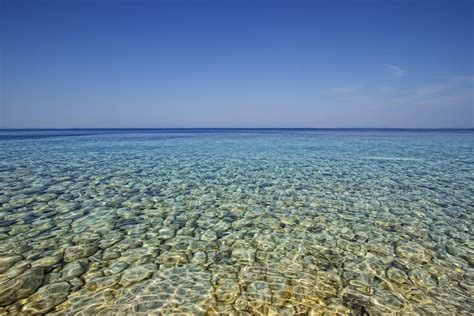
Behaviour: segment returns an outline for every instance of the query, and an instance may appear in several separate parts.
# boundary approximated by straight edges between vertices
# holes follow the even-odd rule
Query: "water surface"
[[[0,314],[37,313],[92,315],[157,314],[323,314],[469,314],[473,313],[474,269],[473,213],[474,197],[474,132],[470,130],[241,130],[58,130],[0,131]]]

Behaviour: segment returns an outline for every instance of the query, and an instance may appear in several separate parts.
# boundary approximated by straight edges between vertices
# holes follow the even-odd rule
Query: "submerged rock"
[[[82,264],[76,261],[67,264],[64,266],[61,272],[61,277],[64,279],[68,279],[81,276],[85,273],[85,270]]]
[[[23,274],[13,279],[7,281],[0,284],[0,306],[4,306],[12,303],[18,300],[29,296],[35,292],[42,284],[44,277],[44,269],[40,267],[36,267],[29,270]]]
[[[33,262],[32,265],[33,267],[36,266],[47,268],[47,267],[51,267],[55,265],[61,261],[63,257],[63,254],[60,252],[46,257],[44,257]]]
[[[124,272],[120,281],[121,284],[125,286],[129,286],[129,285],[143,280],[151,276],[151,275],[157,268],[155,264],[144,264],[146,265],[141,265],[133,267],[128,269]]]
[[[158,232],[159,235],[158,236],[159,239],[166,240],[171,238],[175,236],[175,232],[176,233],[174,229],[167,227],[160,229]]]
[[[104,289],[112,287],[118,283],[120,279],[120,275],[109,275],[111,276],[107,276],[95,278],[91,280],[87,284],[87,289],[90,291],[100,291]]]
[[[400,284],[406,283],[408,281],[408,277],[406,273],[402,270],[399,269],[395,267],[391,267],[387,269],[386,274],[389,280]]]
[[[17,277],[18,276],[26,271],[31,268],[31,264],[30,261],[26,260],[22,260],[17,262],[7,270],[4,274],[0,275],[0,282]]]
[[[207,260],[207,255],[205,252],[201,251],[195,253],[191,261],[192,264],[197,265],[202,265],[206,264]]]
[[[253,301],[257,305],[270,303],[272,299],[272,294],[268,284],[265,282],[260,281],[256,281],[251,283],[250,283],[247,288],[247,292],[249,300]]]
[[[119,258],[121,255],[122,254],[118,251],[111,249],[106,249],[103,254],[102,257],[103,260],[111,260]]]
[[[224,279],[219,281],[219,284],[215,290],[215,294],[217,299],[221,302],[225,304],[230,304],[234,302],[238,297],[240,293],[240,289],[239,285],[235,279]]]
[[[201,237],[201,240],[205,241],[210,242],[217,240],[217,236],[215,231],[211,230],[207,230]]]
[[[116,274],[121,272],[125,270],[129,265],[125,262],[121,261],[117,261],[112,264],[108,270],[111,274]]]
[[[407,258],[415,262],[425,263],[430,261],[431,257],[428,253],[425,248],[416,243],[412,242],[405,242],[398,245],[397,244],[396,250],[396,254],[401,257]]]
[[[97,247],[93,245],[82,244],[80,245],[73,246],[66,248],[64,255],[64,261],[67,262],[71,262],[79,259],[88,257],[94,254],[98,249]]]
[[[388,312],[393,313],[398,311],[402,308],[404,304],[404,300],[401,296],[389,291],[381,290],[377,290],[369,299],[370,304],[374,306],[379,310]]]
[[[23,259],[22,258],[22,257],[18,255],[13,255],[15,256],[0,257],[0,273],[4,273],[6,271],[17,262]]]
[[[256,250],[252,248],[236,248],[232,250],[232,257],[233,257],[239,261],[250,262],[254,262],[255,260]]]
[[[428,288],[436,286],[436,282],[427,271],[426,271],[422,269],[418,268],[409,272],[408,275],[409,279],[416,284],[422,287],[423,288]]]
[[[54,283],[46,285],[42,287],[34,294],[30,297],[24,307],[24,311],[28,313],[41,314],[45,313],[51,310],[56,306],[67,300],[71,286],[68,282],[62,282],[60,283]]]
[[[69,280],[68,281],[68,282],[71,286],[71,292],[74,292],[78,290],[84,286],[84,282],[80,278],[76,277]]]

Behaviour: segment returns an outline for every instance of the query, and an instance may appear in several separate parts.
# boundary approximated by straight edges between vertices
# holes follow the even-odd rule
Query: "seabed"
[[[334,315],[338,314],[403,315],[445,315],[474,314],[474,238],[474,131],[286,130],[180,130],[90,131],[2,131],[0,135],[0,314],[103,315],[155,314],[226,315]]]

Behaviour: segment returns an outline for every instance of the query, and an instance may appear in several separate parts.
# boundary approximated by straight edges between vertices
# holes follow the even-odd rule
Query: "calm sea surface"
[[[399,130],[238,130],[58,130],[0,131],[0,314],[37,313],[92,315],[157,314],[309,314],[392,314],[449,315],[474,313],[474,130],[433,131]]]

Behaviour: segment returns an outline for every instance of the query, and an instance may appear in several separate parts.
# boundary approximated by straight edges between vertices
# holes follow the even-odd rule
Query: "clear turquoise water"
[[[76,130],[72,131],[0,131],[0,314],[47,313],[93,315],[178,313],[199,314],[345,314],[474,314],[474,243],[473,239],[474,179],[474,131],[313,130]]]

